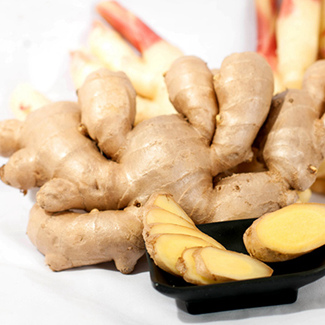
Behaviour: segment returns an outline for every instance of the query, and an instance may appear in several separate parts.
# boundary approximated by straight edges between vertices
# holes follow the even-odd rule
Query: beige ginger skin
[[[34,243],[46,256],[47,261],[50,255],[61,261],[57,270],[76,266],[91,264],[113,259],[121,272],[131,273],[137,259],[145,252],[138,240],[143,241],[140,230],[138,237],[134,235],[139,226],[138,218],[142,217],[142,209],[152,192],[163,191],[170,193],[196,224],[225,220],[257,217],[295,202],[297,198],[295,184],[304,184],[298,190],[307,189],[314,181],[317,168],[323,158],[324,146],[321,140],[324,135],[323,123],[305,104],[300,110],[300,119],[295,119],[296,115],[284,118],[275,128],[268,126],[274,134],[273,138],[261,141],[267,149],[267,142],[282,136],[283,129],[296,123],[296,130],[300,130],[307,146],[316,150],[300,164],[309,174],[308,179],[293,182],[288,178],[296,172],[290,172],[288,177],[282,175],[284,167],[277,164],[268,164],[273,158],[273,150],[261,151],[268,170],[260,173],[241,173],[226,177],[221,176],[241,163],[252,158],[252,145],[269,112],[273,93],[273,83],[272,70],[263,58],[255,53],[246,52],[232,55],[226,59],[215,77],[200,58],[183,56],[175,61],[165,76],[166,85],[172,102],[179,114],[159,116],[144,121],[134,126],[136,94],[129,80],[124,73],[102,69],[92,73],[78,91],[79,103],[63,102],[53,103],[30,114],[25,122],[13,121],[0,122],[0,154],[11,158],[1,169],[0,175],[3,182],[25,191],[33,187],[41,187],[37,195],[37,220],[32,211],[28,233]],[[57,212],[75,209],[90,211],[97,209],[106,214],[105,219],[115,218],[115,214],[125,214],[132,207],[135,226],[122,218],[113,226],[103,222],[103,226],[98,227],[98,242],[108,234],[117,233],[125,223],[131,234],[124,239],[126,253],[134,252],[134,258],[122,263],[117,261],[122,252],[114,253],[119,245],[105,241],[107,256],[93,261],[86,250],[92,245],[85,245],[85,253],[89,257],[76,255],[72,248],[75,237],[59,240],[61,227],[73,227],[74,220],[83,218],[74,215],[63,222]],[[299,165],[300,159],[293,156],[291,163],[293,168]],[[85,222],[84,231],[89,228]],[[303,96],[309,96],[305,90]],[[90,216],[85,214],[85,221]],[[53,242],[58,245],[53,249]]]

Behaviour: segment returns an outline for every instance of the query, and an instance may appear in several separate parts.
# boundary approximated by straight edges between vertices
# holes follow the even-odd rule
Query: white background
[[[17,190],[0,183],[0,324],[9,324],[141,324],[264,324],[310,324],[325,321],[325,277],[300,289],[297,302],[293,304],[216,313],[194,316],[188,314],[179,308],[174,300],[158,293],[151,286],[146,260],[142,258],[133,274],[123,275],[116,271],[112,263],[54,273],[44,263],[44,258],[30,242],[25,233],[29,211],[34,201],[35,191],[30,191],[25,197]],[[69,74],[69,51],[85,45],[92,21],[99,18],[94,8],[98,1],[56,0],[0,0],[0,119],[13,117],[9,109],[9,98],[11,92],[18,83],[27,82],[53,100],[77,100]],[[139,16],[159,34],[188,54],[198,55],[207,62],[210,68],[218,67],[225,56],[237,51],[255,50],[256,42],[255,10],[253,0],[208,0],[192,1],[170,0],[157,1],[143,0],[123,0],[119,1]],[[313,200],[323,201],[322,197],[313,196]],[[0,166],[7,161],[0,157]]]

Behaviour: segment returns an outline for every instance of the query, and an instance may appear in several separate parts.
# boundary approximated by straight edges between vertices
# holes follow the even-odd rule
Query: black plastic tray
[[[292,303],[296,301],[299,288],[305,285],[317,280],[325,275],[325,245],[315,251],[290,261],[267,264],[274,269],[272,277],[240,281],[235,281],[218,284],[198,286],[192,285],[184,281],[182,278],[174,276],[164,271],[155,265],[152,259],[147,255],[149,264],[151,281],[155,289],[163,294],[176,299],[180,305],[185,305],[185,309],[191,314],[197,314],[221,311]],[[199,225],[200,229],[223,244],[227,249],[243,253],[247,253],[242,237],[245,231],[252,223],[256,219],[247,219]]]

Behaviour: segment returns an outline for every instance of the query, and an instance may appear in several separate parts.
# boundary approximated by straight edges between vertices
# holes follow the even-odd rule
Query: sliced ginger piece
[[[220,248],[221,249],[225,249],[222,245],[213,238],[204,233],[197,228],[194,229],[192,228],[174,224],[163,223],[159,223],[157,224],[152,224],[152,225],[148,227],[146,231],[147,235],[166,234],[182,234],[197,237],[202,239],[208,242],[212,245]]]
[[[199,248],[195,247],[193,247],[184,250],[182,255],[178,260],[176,264],[176,268],[180,273],[183,277],[185,281],[194,284],[198,285],[211,284],[211,280],[197,273],[195,262],[193,255],[193,252],[197,250]]]
[[[197,229],[194,223],[188,221],[180,216],[168,211],[158,207],[153,207],[145,214],[144,221],[144,226],[156,223],[163,223],[174,224]]]
[[[269,266],[258,260],[248,255],[228,250],[221,250],[214,247],[203,247],[195,249],[192,253],[193,261],[190,258],[186,263],[187,268],[194,268],[196,271],[187,271],[187,275],[195,272],[206,281],[209,280],[211,284],[232,281],[245,280],[257,278],[268,277],[272,275],[273,271]],[[183,253],[183,260],[186,256]],[[199,277],[195,277],[195,282]],[[187,281],[191,280],[188,276]]]
[[[159,207],[170,212],[179,216],[186,220],[190,223],[194,225],[194,223],[192,220],[176,201],[173,199],[172,195],[168,194],[161,193],[157,193],[152,195],[148,201],[147,205],[150,206],[154,206]]]
[[[156,235],[151,235],[146,238],[146,247],[149,254],[157,266],[165,271],[175,275],[181,276],[181,274],[176,267],[177,260],[181,257],[184,250],[191,247],[201,247],[210,246],[212,244],[198,237],[182,234],[158,234]]]
[[[243,238],[246,248],[250,255],[262,261],[271,262],[283,261],[295,258],[312,251],[319,247],[325,245],[325,204],[313,203],[296,203],[271,213],[266,214],[255,221],[246,231]]]

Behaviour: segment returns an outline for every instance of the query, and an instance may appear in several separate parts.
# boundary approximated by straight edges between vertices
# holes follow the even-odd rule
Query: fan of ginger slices
[[[218,242],[211,237],[200,231],[184,211],[173,199],[171,195],[158,193],[151,196],[146,205],[144,216],[144,226],[143,235],[148,253],[153,260],[155,264],[165,271],[177,276],[182,276],[184,280],[190,283],[200,285],[218,283],[237,280],[244,280],[271,276],[273,271],[269,266],[248,255],[227,250]]]

